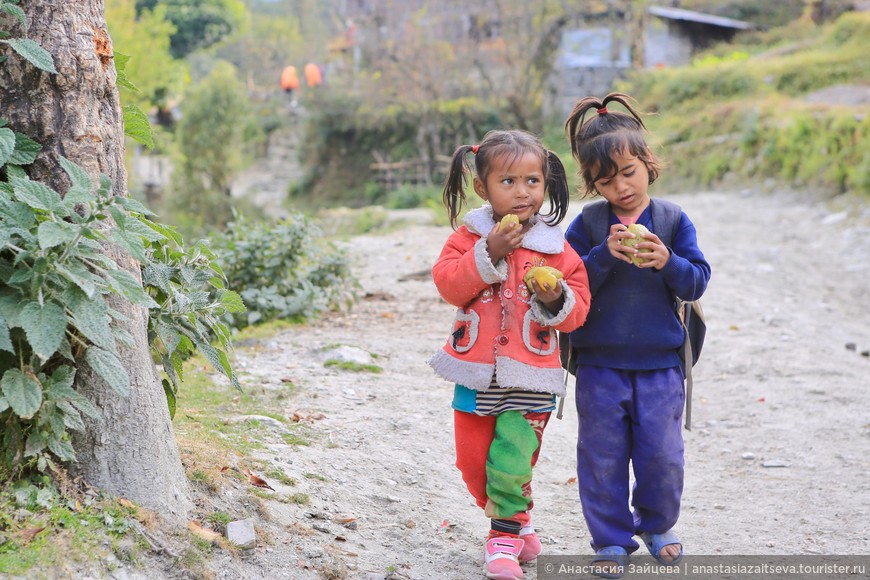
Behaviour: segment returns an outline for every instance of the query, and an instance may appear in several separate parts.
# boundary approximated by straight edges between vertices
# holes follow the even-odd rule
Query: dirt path
[[[870,554],[870,404],[870,357],[860,354],[870,349],[870,254],[863,249],[870,232],[870,204],[842,208],[780,194],[707,193],[676,197],[698,227],[701,246],[713,267],[713,276],[704,303],[709,329],[703,358],[696,370],[693,432],[685,432],[687,468],[683,515],[678,526],[688,554]],[[220,578],[482,578],[482,540],[489,523],[472,503],[453,464],[451,385],[435,377],[425,361],[444,342],[454,310],[439,300],[430,278],[418,274],[430,268],[450,230],[444,227],[416,225],[388,234],[356,237],[347,246],[368,297],[352,313],[282,334],[254,348],[238,348],[238,362],[267,385],[289,380],[300,387],[298,394],[286,400],[285,413],[325,414],[311,424],[311,446],[274,445],[265,457],[299,482],[281,492],[310,494],[310,505],[267,502],[269,517],[257,521],[261,544],[245,558],[226,557],[211,566]],[[570,397],[562,420],[549,423],[535,477],[535,521],[549,554],[589,554],[590,550],[575,486],[576,414]],[[375,353],[381,374],[347,372],[324,367],[320,348],[340,343]],[[526,578],[536,579],[535,566],[528,566]],[[652,561],[645,551],[634,557]]]

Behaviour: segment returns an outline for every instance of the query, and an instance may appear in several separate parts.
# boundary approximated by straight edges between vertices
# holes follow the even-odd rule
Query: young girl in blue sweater
[[[576,400],[579,422],[577,453],[578,487],[599,577],[620,578],[630,554],[640,547],[633,537],[638,534],[656,561],[675,565],[683,556],[682,543],[672,529],[679,517],[684,465],[681,420],[685,397],[680,352],[685,334],[676,314],[675,297],[689,301],[701,298],[710,277],[710,267],[699,248],[694,225],[682,211],[669,248],[658,237],[648,190],[659,174],[662,165],[645,142],[645,125],[625,94],[611,93],[602,100],[588,96],[577,103],[565,124],[573,155],[579,164],[586,195],[600,196],[608,202],[609,235],[598,244],[590,239],[582,212],[570,225],[565,236],[586,264],[593,299],[586,324],[569,335],[577,355]],[[649,230],[634,247],[624,243],[635,236],[627,227],[636,222]],[[629,464],[635,475],[634,489],[629,491]],[[627,112],[610,109],[611,104],[621,105]],[[643,262],[632,262],[642,252]]]

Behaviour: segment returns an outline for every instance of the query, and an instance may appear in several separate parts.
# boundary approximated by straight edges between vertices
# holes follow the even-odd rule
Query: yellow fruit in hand
[[[499,228],[500,230],[505,229],[510,223],[519,224],[519,217],[515,214],[507,214],[501,219]]]
[[[626,246],[637,249],[638,254],[630,256],[633,263],[637,265],[645,263],[649,261],[649,258],[642,257],[642,254],[650,253],[653,251],[648,248],[636,248],[638,243],[646,241],[642,236],[651,233],[646,227],[640,224],[632,224],[628,226],[628,231],[636,236],[632,238],[625,238],[621,241]]]
[[[522,278],[531,292],[535,292],[531,282],[533,278],[537,282],[539,287],[543,289],[546,284],[550,290],[556,288],[559,279],[564,279],[563,275],[558,269],[547,266],[531,267]]]

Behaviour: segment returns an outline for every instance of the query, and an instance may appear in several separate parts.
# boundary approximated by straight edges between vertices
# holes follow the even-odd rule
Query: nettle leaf
[[[126,231],[130,232],[143,238],[149,242],[156,242],[165,240],[166,238],[163,234],[148,226],[138,219],[133,217],[129,217],[126,222]]]
[[[103,378],[112,389],[122,396],[128,396],[130,387],[130,379],[126,370],[117,356],[96,346],[89,347],[85,354],[85,360],[94,372]]]
[[[163,379],[162,382],[167,399],[168,406],[170,414],[170,419],[173,420],[176,412],[177,402],[175,393],[172,388],[172,387],[167,379]]]
[[[3,2],[5,3],[0,4],[0,10],[15,17],[19,21],[25,32],[28,30],[28,25],[26,16],[23,10],[18,6],[14,4]]]
[[[13,289],[6,287],[0,287],[0,312],[10,328],[20,327],[20,305],[22,298],[20,294]]]
[[[171,280],[178,272],[177,268],[173,268],[164,264],[157,262],[152,262],[142,269],[143,280],[143,284],[154,287],[168,295],[172,294]]]
[[[19,54],[39,69],[52,73],[57,73],[51,54],[36,42],[30,39],[24,38],[14,38],[8,40],[2,41],[8,44]]]
[[[11,158],[15,148],[15,133],[11,130],[5,127],[0,129],[0,166],[5,165]]]
[[[181,341],[181,334],[177,331],[175,327],[169,324],[158,322],[156,325],[156,331],[166,350],[167,355],[170,355],[175,352]]]
[[[91,401],[84,397],[79,398],[70,401],[75,408],[92,419],[100,421],[101,417],[99,410],[95,407]]]
[[[222,305],[226,308],[228,312],[232,313],[245,312],[246,307],[240,295],[233,291],[226,290],[221,295],[220,299]]]
[[[65,222],[44,221],[40,224],[37,231],[37,237],[39,244],[42,249],[47,249],[70,242],[76,238],[76,226]]]
[[[31,419],[39,409],[42,403],[42,386],[32,373],[25,373],[15,367],[7,370],[0,381],[0,389],[15,414],[24,419]]]
[[[150,149],[154,149],[154,134],[147,115],[135,105],[131,104],[123,107],[124,133]]]
[[[48,446],[51,452],[55,454],[60,459],[63,461],[71,461],[75,459],[75,453],[73,447],[68,441],[53,437],[49,439]]]
[[[62,417],[65,427],[73,430],[80,431],[80,432],[85,430],[85,425],[81,417],[80,412],[73,407],[72,404],[66,401],[57,402],[57,406],[63,413],[63,417]]]
[[[0,396],[0,412],[2,412],[10,408],[10,406],[5,396]]]
[[[141,237],[118,228],[111,230],[110,237],[114,242],[125,249],[140,263],[145,263],[147,260],[144,243]]]
[[[117,355],[116,341],[110,326],[111,319],[106,313],[105,306],[98,301],[84,300],[79,303],[75,309],[71,309],[73,325],[93,344]]]
[[[32,239],[29,233],[30,228],[36,223],[36,217],[32,208],[27,204],[16,201],[5,206],[3,210],[3,221],[4,225],[9,227],[10,230],[26,238]]]
[[[61,166],[69,176],[72,184],[71,187],[64,196],[64,200],[68,205],[72,205],[80,203],[86,203],[93,200],[92,189],[93,191],[93,184],[91,179],[87,172],[80,166],[61,156],[59,160]]]
[[[62,200],[59,194],[44,184],[27,179],[13,178],[9,180],[13,185],[15,197],[33,208],[55,212],[61,215],[68,215],[68,211],[63,205]]]
[[[107,270],[106,275],[113,289],[135,304],[141,306],[148,308],[158,308],[157,304],[145,290],[138,280],[125,270]]]
[[[42,148],[40,144],[21,133],[15,132],[16,143],[15,144],[15,149],[8,163],[12,165],[28,165],[34,162]],[[18,168],[22,175],[25,175],[22,169]],[[8,177],[12,177],[12,173],[8,173]],[[7,173],[13,168],[8,167]]]
[[[57,351],[62,340],[67,326],[67,320],[63,307],[53,302],[47,302],[41,305],[37,302],[28,302],[20,312],[20,323],[34,352],[42,361],[46,361]]]
[[[29,457],[37,455],[45,449],[47,445],[47,441],[45,437],[44,438],[39,430],[34,430],[29,435],[25,443],[24,456]]]
[[[11,341],[10,331],[5,318],[0,314],[0,350],[9,352],[15,354],[14,346]]]
[[[139,90],[129,79],[126,72],[126,66],[131,57],[115,51],[114,56],[115,66],[117,74],[117,78],[116,83],[118,87],[126,88],[138,94]]]
[[[76,371],[74,367],[64,365],[59,367],[52,373],[50,389],[66,389],[78,395],[78,393],[71,388],[74,382]]]
[[[97,288],[97,284],[102,280],[79,263],[73,262],[67,265],[63,265],[59,263],[55,263],[55,268],[58,273],[73,283],[86,294],[87,298],[92,298]]]

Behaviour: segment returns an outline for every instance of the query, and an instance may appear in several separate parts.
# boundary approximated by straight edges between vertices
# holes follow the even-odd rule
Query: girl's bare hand
[[[521,225],[512,223],[504,227],[498,226],[492,229],[487,238],[487,248],[493,264],[496,264],[517,248],[521,247],[523,236],[523,229]]]
[[[643,269],[648,268],[662,269],[666,264],[670,257],[670,251],[654,233],[642,234],[643,240],[636,245],[637,250],[644,249],[651,250],[642,254],[642,256],[646,261],[636,266]]]
[[[555,314],[560,311],[564,303],[563,290],[561,283],[557,282],[554,289],[545,283],[542,287],[533,277],[530,281],[534,293],[548,311]]]
[[[628,253],[633,253],[633,250],[623,244],[623,239],[634,236],[627,229],[626,225],[618,224],[611,225],[609,236],[605,239],[607,247],[611,255],[615,258],[624,262],[631,263],[631,259]]]
[[[631,256],[637,255],[639,249],[650,249],[642,255],[647,261],[636,266],[640,268],[653,268],[662,269],[670,258],[670,251],[655,234],[651,233],[642,235],[643,240],[633,248],[624,244],[625,239],[634,237],[634,234],[628,231],[627,227],[621,224],[615,224],[611,226],[610,234],[607,239],[607,247],[613,257],[628,263],[632,263]]]

